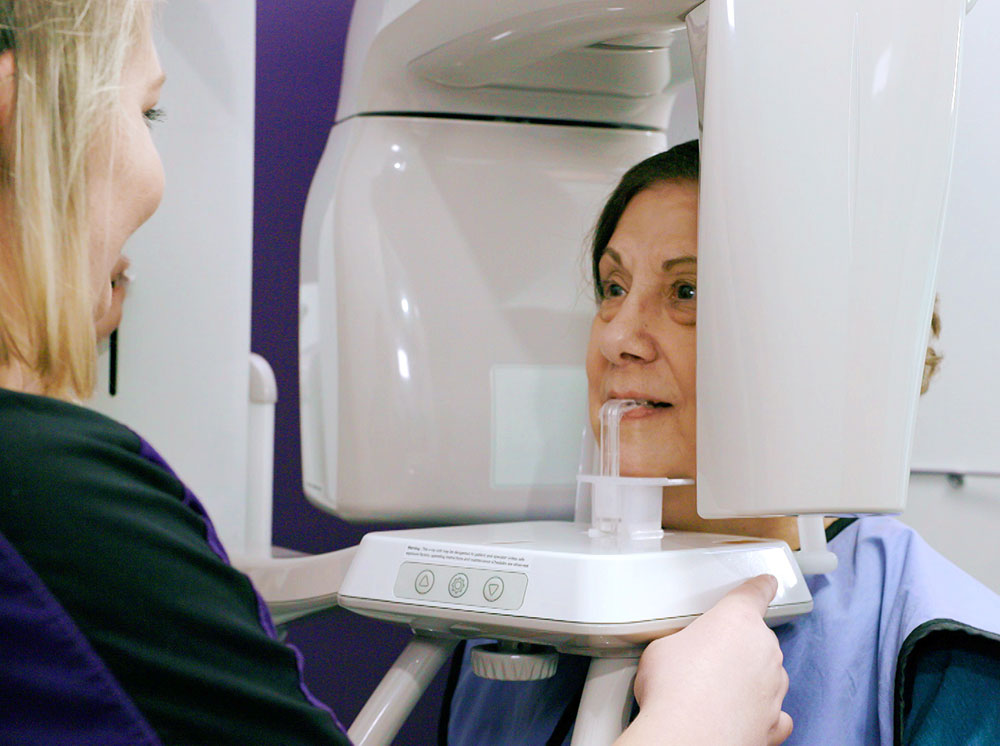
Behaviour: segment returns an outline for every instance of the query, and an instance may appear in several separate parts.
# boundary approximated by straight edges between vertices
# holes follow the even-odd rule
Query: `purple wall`
[[[353,2],[349,0],[257,0],[256,134],[255,157],[252,349],[270,361],[276,375],[279,398],[276,411],[274,544],[315,554],[352,545],[374,526],[352,526],[307,504],[301,488],[298,398],[298,260],[300,223],[310,182],[334,120],[347,27]],[[349,724],[410,636],[407,630],[338,611],[295,623],[288,637],[306,656],[306,678],[315,695],[333,707],[344,724]],[[395,743],[425,746],[435,742],[444,671],[419,704]]]

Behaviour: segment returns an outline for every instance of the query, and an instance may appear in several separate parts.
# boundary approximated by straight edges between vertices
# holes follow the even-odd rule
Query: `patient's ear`
[[[12,121],[16,99],[16,82],[14,54],[12,48],[0,53],[0,126],[5,132]]]

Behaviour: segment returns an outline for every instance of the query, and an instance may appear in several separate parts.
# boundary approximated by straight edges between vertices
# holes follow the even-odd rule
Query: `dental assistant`
[[[836,572],[807,578],[815,610],[775,629],[791,684],[782,706],[796,724],[787,744],[854,746],[906,744],[1000,744],[1000,597],[937,554],[910,528],[888,516],[830,520],[826,540],[840,562]],[[699,161],[698,142],[687,142],[646,160],[629,169],[611,194],[596,224],[591,256],[597,306],[586,356],[591,424],[597,433],[599,407],[610,398],[635,398],[651,404],[620,424],[621,474],[696,478],[696,405],[697,236]],[[466,651],[456,653],[452,692],[445,703],[450,745],[473,745],[487,732],[493,744],[567,744],[586,673],[587,659],[562,655],[555,678],[538,683],[489,682],[473,676]],[[722,533],[781,539],[798,549],[798,536],[795,518],[703,520],[697,513],[696,487],[664,488],[661,523],[665,529]],[[929,349],[924,382],[925,388],[938,357]]]
[[[111,287],[122,271],[121,252],[127,238],[156,211],[164,189],[163,169],[151,136],[164,77],[152,41],[150,0],[3,0],[0,9],[0,469],[0,740],[12,744],[348,744],[348,738],[334,717],[304,687],[298,653],[278,640],[266,610],[247,578],[230,567],[204,509],[147,442],[128,428],[78,405],[93,389],[98,326],[106,334],[117,322],[124,287]]]

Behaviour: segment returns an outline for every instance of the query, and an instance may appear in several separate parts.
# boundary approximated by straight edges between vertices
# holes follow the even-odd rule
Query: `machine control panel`
[[[522,606],[528,581],[527,574],[496,570],[410,562],[403,562],[399,569],[394,586],[395,597],[432,602],[440,602],[507,610],[516,610]]]

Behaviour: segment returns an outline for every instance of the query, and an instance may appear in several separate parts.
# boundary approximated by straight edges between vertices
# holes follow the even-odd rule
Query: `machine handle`
[[[255,557],[231,555],[232,565],[249,576],[255,588],[267,604],[276,624],[280,625],[301,617],[338,605],[339,590],[358,547],[352,547],[317,555],[303,555],[276,557]]]
[[[427,636],[417,633],[405,648],[364,706],[348,730],[348,735],[355,746],[389,746],[415,705],[444,662],[448,659],[458,642],[457,638]]]
[[[590,663],[586,681],[578,710],[570,746],[609,746],[627,727],[632,712],[633,688],[638,665],[638,657],[621,658],[593,658]]]

